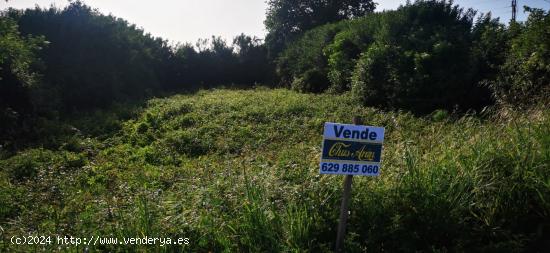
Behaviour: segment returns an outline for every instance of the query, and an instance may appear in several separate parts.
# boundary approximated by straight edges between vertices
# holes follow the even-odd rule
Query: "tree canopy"
[[[47,44],[42,36],[22,36],[15,21],[9,18],[0,18],[0,140],[15,137],[15,130],[24,128],[24,121],[32,112],[31,100],[29,90],[37,85],[40,76],[37,71],[39,68],[39,60],[37,56],[38,51]]]
[[[371,0],[288,0],[268,0],[267,18],[264,23],[268,31],[266,39],[270,51],[270,55],[274,56],[281,52],[286,43],[296,38],[296,36],[308,30],[318,26],[346,19],[363,16],[374,11],[376,4]]]
[[[18,135],[13,132],[33,127],[25,118],[62,118],[126,103],[135,103],[151,97],[223,86],[251,87],[260,84],[278,85],[304,92],[351,93],[366,105],[426,113],[439,109],[467,111],[499,103],[531,106],[549,98],[549,64],[548,11],[526,8],[530,14],[527,21],[506,25],[486,14],[474,21],[475,11],[461,8],[449,1],[419,0],[402,6],[395,10],[372,13],[376,5],[371,0],[337,1],[319,0],[309,1],[270,0],[266,24],[269,33],[265,41],[241,33],[231,42],[216,36],[200,40],[195,44],[187,43],[171,45],[164,39],[154,37],[123,19],[103,14],[79,1],[73,2],[63,9],[52,7],[21,10],[8,9],[0,12],[0,101],[1,137]]]

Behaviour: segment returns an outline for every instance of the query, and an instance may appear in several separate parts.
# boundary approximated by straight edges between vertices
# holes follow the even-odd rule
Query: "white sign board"
[[[323,143],[320,167],[320,174],[327,174],[357,175],[370,176],[378,176],[380,172],[381,155],[385,129],[382,127],[378,127],[335,123],[326,122],[324,128]]]

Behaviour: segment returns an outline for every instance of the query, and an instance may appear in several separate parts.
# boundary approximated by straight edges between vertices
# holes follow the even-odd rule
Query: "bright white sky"
[[[155,36],[159,36],[172,42],[195,42],[200,38],[208,38],[213,35],[220,35],[229,42],[238,34],[243,33],[263,38],[266,32],[263,24],[267,5],[264,0],[82,0],[87,4],[105,14],[111,14],[125,19]],[[508,22],[511,16],[511,0],[455,0],[455,4],[465,7],[471,7],[482,12],[490,11],[496,16],[501,17],[501,21]],[[68,0],[7,0],[0,0],[0,10],[8,7],[21,8],[31,8],[35,6],[48,7],[52,4],[58,7],[63,7],[68,4]],[[518,20],[524,20],[523,5],[541,8],[548,10],[550,6],[550,0],[518,0]],[[378,3],[377,10],[394,9],[407,0],[374,0]]]

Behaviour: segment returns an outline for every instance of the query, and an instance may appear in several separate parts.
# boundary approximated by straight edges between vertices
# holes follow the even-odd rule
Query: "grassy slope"
[[[153,100],[131,120],[122,123],[122,128],[117,134],[102,140],[75,135],[70,142],[57,150],[30,149],[0,162],[0,225],[4,229],[3,238],[24,234],[90,236],[153,236],[190,237],[191,244],[183,249],[197,251],[319,251],[329,249],[334,239],[341,192],[342,176],[319,176],[318,169],[322,128],[324,121],[349,122],[353,115],[361,115],[367,124],[385,126],[387,131],[381,176],[377,178],[355,177],[346,245],[350,252],[369,250],[376,251],[449,250],[454,251],[489,250],[533,250],[544,245],[550,233],[550,124],[548,111],[514,117],[510,120],[481,121],[471,117],[436,122],[404,113],[386,113],[356,105],[348,96],[298,94],[287,90],[260,90],[247,91],[216,90]],[[95,246],[91,249],[122,251],[139,249],[130,247]],[[182,249],[177,247],[161,247],[157,245],[148,248],[154,251],[169,251]],[[6,242],[0,248],[25,249]]]

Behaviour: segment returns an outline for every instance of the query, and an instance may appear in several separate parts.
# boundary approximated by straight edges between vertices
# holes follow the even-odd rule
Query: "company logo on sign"
[[[382,148],[382,144],[384,137],[384,128],[378,127],[356,125],[332,123],[325,123],[323,145],[320,168],[320,174],[327,174],[364,175],[375,176],[379,175]]]

